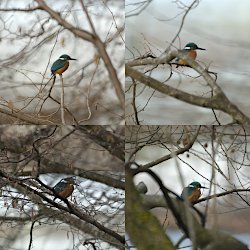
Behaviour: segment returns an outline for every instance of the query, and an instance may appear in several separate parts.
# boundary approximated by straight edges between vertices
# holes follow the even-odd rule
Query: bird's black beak
[[[209,188],[201,186],[201,188],[208,189],[209,189]]]
[[[67,59],[70,60],[76,60],[78,59],[69,58],[71,59]]]
[[[198,46],[197,50],[207,50],[203,48],[199,48]]]

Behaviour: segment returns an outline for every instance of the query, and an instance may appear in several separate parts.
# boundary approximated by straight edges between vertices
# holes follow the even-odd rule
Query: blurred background
[[[201,189],[201,198],[207,197],[210,194],[217,194],[236,189],[247,189],[243,192],[233,193],[196,204],[195,207],[205,214],[206,206],[208,205],[206,228],[215,229],[227,232],[250,246],[249,209],[249,185],[250,181],[249,168],[249,136],[250,132],[249,128],[243,128],[239,126],[219,126],[215,127],[205,126],[201,126],[196,140],[192,147],[184,153],[178,155],[174,154],[180,149],[186,146],[190,143],[197,132],[198,126],[126,126],[126,146],[127,158],[132,157],[130,161],[135,162],[141,166],[152,163],[151,170],[157,174],[167,188],[180,195],[184,187],[189,185],[192,181],[199,181],[201,185],[212,189]],[[176,243],[182,234],[177,225],[176,222],[168,208],[156,207],[150,210],[159,220],[163,228],[172,239]],[[139,173],[133,178],[136,185],[141,182],[145,183],[148,189],[146,195],[154,195],[157,203],[157,197],[163,195],[158,185],[148,173]],[[153,163],[169,155],[170,159],[162,161],[158,164]],[[182,246],[190,245],[190,242],[183,242]],[[154,200],[152,197],[152,204]]]
[[[124,128],[120,126],[79,126],[77,130],[72,126],[15,126],[1,125],[0,130],[0,224],[0,249],[10,249],[23,250],[27,249],[40,250],[49,250],[56,249],[60,250],[73,249],[79,250],[92,249],[91,242],[98,249],[123,249],[125,243],[120,241],[124,236],[125,224],[125,217],[124,213],[125,197],[124,155],[118,152],[124,153]],[[54,199],[55,195],[51,189],[61,180],[67,177],[74,177],[75,183],[73,192],[67,199],[71,207],[70,211],[67,203],[59,198]],[[104,227],[100,228],[98,224]]]
[[[171,48],[172,50],[184,48],[188,42],[195,42],[199,47],[207,49],[204,51],[198,51],[197,61],[205,67],[209,67],[210,71],[216,72],[218,77],[217,82],[229,99],[241,109],[246,115],[250,115],[248,95],[249,89],[248,81],[250,74],[249,66],[250,48],[250,34],[248,30],[250,19],[248,11],[250,8],[250,2],[246,0],[242,0],[240,4],[235,0],[224,0],[220,1],[210,0],[204,0],[202,1],[197,1],[185,17],[181,31]],[[141,3],[135,0],[128,0],[126,3],[126,62],[148,53],[158,56],[170,46],[172,40],[178,32],[187,9],[194,1],[178,1],[154,0]],[[139,113],[139,118],[143,124],[216,124],[214,116],[211,110],[190,105],[156,92],[146,87],[142,84],[138,84],[136,103],[139,110],[144,110]],[[194,70],[183,67],[176,69],[173,66],[173,74],[171,78],[166,84],[193,94],[201,96],[211,96],[210,89],[201,77],[197,78],[198,74]],[[128,124],[135,124],[130,115],[133,113],[131,102],[132,91],[129,87],[132,83],[127,77],[126,88],[126,116]],[[170,76],[170,67],[167,65],[157,67],[150,75],[163,82]],[[216,112],[220,122],[223,124],[231,122],[231,118],[221,112]],[[152,67],[144,67],[147,70]]]
[[[81,29],[94,36],[86,14],[79,1],[45,1],[44,3],[55,12],[60,14],[61,19],[73,26],[71,28],[57,22],[47,11],[35,8],[39,5],[37,1],[7,1],[3,0],[0,4],[0,33],[1,41],[0,48],[1,52],[0,59],[1,96],[0,101],[0,124],[17,123],[14,114],[18,113],[27,115],[33,118],[37,116],[40,120],[40,124],[61,124],[60,111],[61,82],[59,75],[51,91],[52,82],[50,69],[53,63],[63,54],[67,54],[78,61],[71,61],[68,70],[63,74],[65,95],[64,96],[65,106],[70,112],[66,112],[66,124],[76,123],[73,118],[82,124],[122,124],[124,111],[114,88],[114,84],[110,78],[106,65],[103,61],[94,43],[74,34],[71,29]],[[123,0],[115,1],[83,1],[87,12],[97,34],[105,45],[105,50],[110,58],[122,88],[124,88],[124,4]],[[6,115],[7,111],[14,116]],[[50,90],[51,96],[48,96]]]

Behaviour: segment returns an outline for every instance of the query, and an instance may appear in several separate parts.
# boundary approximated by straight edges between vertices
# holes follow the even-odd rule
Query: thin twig
[[[140,123],[138,117],[138,113],[136,105],[136,82],[132,77],[133,85],[133,99],[132,103],[134,111],[135,118],[136,122],[136,125],[140,125]]]
[[[63,78],[61,74],[60,73],[61,85],[61,120],[63,125],[67,124],[65,122],[64,104],[64,89]]]
[[[37,114],[39,114],[42,110],[43,106],[45,102],[51,95],[52,90],[54,86],[56,78],[55,74],[53,77],[53,81],[48,93],[48,94],[43,101]],[[47,83],[46,85],[43,87],[46,87]],[[41,90],[42,91],[44,88]]]
[[[36,221],[33,221],[31,225],[30,232],[30,240],[28,250],[30,250],[32,246],[33,237],[33,233],[32,235],[33,231],[34,225]]]

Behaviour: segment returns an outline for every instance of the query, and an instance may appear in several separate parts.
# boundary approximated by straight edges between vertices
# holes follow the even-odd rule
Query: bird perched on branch
[[[74,190],[74,185],[77,185],[75,181],[74,177],[69,177],[61,180],[55,185],[53,189],[54,189],[55,193],[59,196],[64,199],[68,198],[73,192]]]
[[[68,55],[64,54],[65,55],[61,55],[59,59],[54,62],[51,68],[51,71],[52,75],[56,75],[57,74],[62,75],[62,73],[66,71],[68,69],[69,65],[69,60],[78,60],[72,58]]]
[[[183,50],[179,50],[177,51],[182,52],[188,55],[191,59],[195,60],[197,56],[197,54],[196,50],[205,50],[205,49],[198,47],[195,43],[191,42],[187,44],[186,45]],[[180,58],[177,57],[175,61],[177,61],[175,62],[181,66],[185,66],[189,64],[184,60]]]
[[[188,200],[191,204],[192,203],[198,200],[201,195],[201,193],[200,189],[202,188],[207,189],[206,187],[201,186],[201,184],[200,183],[195,181],[195,182],[190,183],[187,187],[184,188],[181,194],[181,198],[184,200]]]

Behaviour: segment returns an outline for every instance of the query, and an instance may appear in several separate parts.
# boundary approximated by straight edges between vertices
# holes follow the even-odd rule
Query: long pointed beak
[[[199,47],[195,49],[200,50],[205,50],[207,49],[201,48],[199,48]]]
[[[71,59],[67,59],[70,60],[76,60],[78,59],[69,58]]]
[[[209,189],[209,188],[201,186],[201,188],[208,189]]]

